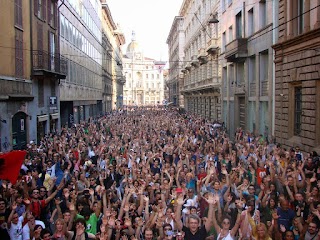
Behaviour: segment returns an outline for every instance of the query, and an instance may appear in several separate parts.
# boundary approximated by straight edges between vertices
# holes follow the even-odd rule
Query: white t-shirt
[[[11,222],[11,225],[9,231],[10,239],[18,240],[22,240],[22,225],[24,218],[23,216],[20,216],[18,220],[18,222],[19,223],[15,224]]]
[[[22,230],[22,236],[23,238],[21,239],[26,240],[30,240],[30,229],[28,223],[26,224],[25,225]],[[35,220],[35,225],[41,225],[43,229],[45,228],[45,224],[41,221],[39,220]]]

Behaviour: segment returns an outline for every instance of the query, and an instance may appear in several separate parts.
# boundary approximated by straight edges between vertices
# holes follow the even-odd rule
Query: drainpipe
[[[33,13],[32,9],[33,3],[33,1],[31,0],[29,1],[30,5],[30,12],[29,10],[30,18],[30,47],[31,51],[30,54],[30,58],[31,74],[30,79],[32,79],[33,65],[33,23],[32,25],[33,21],[33,17],[32,19]]]
[[[275,62],[273,61],[272,81],[272,111],[271,118],[272,124],[271,122],[272,128],[272,136],[276,136],[274,135],[275,133]],[[278,9],[279,5],[278,1],[273,1],[273,32],[272,37],[273,35],[273,41],[272,43],[273,45],[277,43],[278,35],[277,29],[276,28],[279,24],[279,19],[277,18],[278,14]],[[275,52],[273,49],[273,60],[276,60],[275,59]],[[282,129],[281,130],[282,132]]]

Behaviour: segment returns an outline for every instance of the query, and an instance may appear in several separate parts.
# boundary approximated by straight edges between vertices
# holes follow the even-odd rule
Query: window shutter
[[[38,13],[38,0],[34,0],[34,13],[37,17]]]
[[[54,25],[58,30],[58,5],[56,1],[54,4],[53,18],[54,20],[53,19],[54,23]]]
[[[46,17],[47,7],[46,6],[47,0],[43,0],[42,4],[44,4],[42,6],[43,20],[46,21]]]
[[[51,0],[48,0],[47,7],[47,11],[48,21],[49,25],[53,26],[52,25],[51,22],[51,16],[52,18],[51,13]]]

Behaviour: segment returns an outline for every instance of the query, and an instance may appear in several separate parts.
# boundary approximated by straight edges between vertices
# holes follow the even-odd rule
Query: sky
[[[125,54],[127,45],[132,41],[132,31],[135,31],[135,38],[144,54],[144,56],[157,60],[168,61],[168,46],[166,42],[174,17],[179,15],[179,11],[182,4],[183,0],[107,0],[107,3],[111,12],[114,21],[117,25],[119,23],[126,40],[126,43],[123,48],[123,53]]]

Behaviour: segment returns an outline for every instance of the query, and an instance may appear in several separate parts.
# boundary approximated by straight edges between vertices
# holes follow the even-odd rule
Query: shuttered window
[[[23,32],[17,29],[16,28],[15,35],[15,75],[22,78],[24,73],[23,64]]]
[[[22,20],[22,0],[15,0],[15,13],[14,11],[15,17],[15,25],[21,28],[23,27]]]

